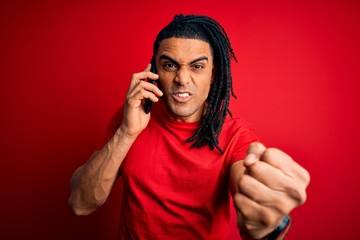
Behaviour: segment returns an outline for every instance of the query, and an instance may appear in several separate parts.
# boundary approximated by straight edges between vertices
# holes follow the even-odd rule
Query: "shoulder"
[[[227,151],[230,157],[229,161],[231,166],[235,162],[241,159],[244,159],[249,145],[253,142],[259,141],[259,139],[255,132],[253,125],[244,118],[236,117],[231,118],[229,115],[225,120],[221,134],[221,138],[220,139],[225,146],[226,146],[225,151]]]
[[[248,143],[254,141],[258,141],[258,137],[256,136],[254,127],[253,126],[250,122],[243,118],[239,117],[232,117],[228,116],[225,121],[223,127],[221,134],[225,139],[233,139],[231,140],[237,139],[239,142],[244,143]]]
[[[223,131],[230,132],[245,132],[247,131],[254,132],[254,128],[252,124],[247,120],[243,118],[239,117],[233,117],[227,116],[224,122],[223,129]]]

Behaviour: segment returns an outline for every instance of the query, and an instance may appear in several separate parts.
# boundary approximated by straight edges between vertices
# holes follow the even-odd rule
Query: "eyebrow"
[[[177,61],[170,57],[166,55],[161,55],[159,59],[161,60],[164,59],[168,60],[175,64],[179,66],[180,65]],[[197,62],[205,60],[208,61],[208,57],[204,56],[202,56],[200,57],[195,59],[190,62],[190,64],[193,64]]]

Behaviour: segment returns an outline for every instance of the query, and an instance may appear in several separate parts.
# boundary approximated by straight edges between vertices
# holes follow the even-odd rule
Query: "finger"
[[[145,81],[140,81],[131,89],[129,89],[129,91],[127,95],[127,98],[131,98],[137,95],[137,99],[141,100],[145,98],[150,98],[150,96],[160,97],[164,94],[163,93],[156,85],[149,83]],[[148,94],[151,93],[150,95]]]
[[[150,62],[145,69],[144,72],[148,73],[147,74],[147,78],[149,78],[153,80],[157,80],[159,76],[158,75],[158,74],[151,72],[151,68],[152,64]],[[146,78],[142,79],[142,80],[146,80],[144,79]],[[149,73],[151,74],[148,74]]]
[[[275,190],[264,184],[257,179],[256,179],[251,176],[246,174],[240,180],[238,186],[239,192],[257,203],[262,206],[275,209],[280,213],[284,215],[289,213],[294,208],[299,204],[293,197],[289,195],[287,189],[284,190],[282,185],[279,185],[280,190]]]
[[[136,84],[143,80],[146,80],[148,78],[155,80],[157,80],[159,78],[158,74],[153,73],[149,71],[145,71],[147,72],[143,72],[135,73],[133,74],[132,79],[133,84]]]
[[[271,189],[251,176],[246,174],[240,178],[238,185],[238,188],[239,192],[247,196],[254,201],[262,205],[266,205],[269,206],[269,202],[271,202],[272,198],[272,196]]]
[[[140,82],[147,79],[148,78],[155,80],[157,80],[159,78],[158,74],[151,72],[150,71],[151,64],[148,64],[144,71],[136,73],[133,74],[131,80],[129,89],[131,89],[135,86]]]
[[[137,94],[133,97],[140,100],[150,99],[153,102],[158,102],[159,100],[159,98],[153,93],[149,91],[142,89],[141,91],[137,92]]]
[[[151,67],[151,63],[150,62],[144,70],[144,72],[150,71]]]
[[[249,167],[247,168],[245,173],[263,184],[269,188],[273,190],[280,191],[284,191],[292,184],[294,180],[290,177],[285,174],[279,169],[265,162],[261,161],[257,161],[257,162],[253,164]]]
[[[240,231],[240,236],[241,234],[242,239],[250,239],[248,234],[246,233],[251,232],[256,233],[263,228],[263,225],[260,223],[259,222],[247,219],[243,215],[240,211],[237,211],[236,214],[236,219],[237,225]],[[261,238],[260,234],[259,236],[251,236],[255,239],[259,239]]]
[[[255,227],[260,224],[259,223],[265,226],[276,226],[277,223],[281,221],[283,215],[278,212],[274,209],[263,206],[254,201],[248,197],[240,193],[238,193],[233,196],[235,206],[237,211],[242,215],[242,219],[247,222],[248,228],[252,225]]]
[[[139,107],[143,105],[145,99],[149,99],[153,102],[158,102],[159,100],[159,98],[152,92],[148,91],[144,89],[142,89],[131,95],[133,96],[128,97],[126,103],[127,101],[127,105],[134,107]]]
[[[240,212],[243,217],[247,219],[255,221],[259,221],[261,218],[260,214],[260,210],[261,206],[257,203],[248,197],[243,194],[239,193],[237,193],[233,195],[234,204],[237,211]]]
[[[261,159],[263,161],[278,169],[280,169],[283,173],[292,178],[300,179],[307,186],[310,180],[310,176],[308,172],[291,158],[289,155],[282,151],[278,149],[274,148],[268,148],[264,153]]]
[[[277,192],[277,196],[286,196],[281,201],[285,202],[279,205],[279,202],[274,202],[275,206],[283,212],[290,211],[294,206],[302,204],[306,201],[306,188],[308,184],[308,180],[306,180],[306,173],[302,174],[301,172],[307,172],[302,167],[294,162],[288,155],[277,149],[267,149],[263,154],[260,161],[257,159],[256,161],[246,168],[245,175],[249,175],[269,188]]]
[[[262,144],[258,142],[253,142],[255,143],[251,143],[248,149],[247,154],[247,155],[244,160],[244,166],[247,167],[251,166],[253,164],[257,161],[259,161],[261,157],[266,150],[266,147]]]
[[[142,79],[150,78],[154,80],[158,79],[158,75],[157,74],[150,71],[151,69],[152,64],[150,62],[145,69],[144,71],[147,75],[147,77]]]

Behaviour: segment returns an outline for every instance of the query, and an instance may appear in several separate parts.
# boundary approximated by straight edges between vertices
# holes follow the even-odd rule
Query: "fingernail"
[[[244,162],[245,166],[249,167],[254,164],[257,160],[256,155],[253,153],[249,153],[246,157]]]

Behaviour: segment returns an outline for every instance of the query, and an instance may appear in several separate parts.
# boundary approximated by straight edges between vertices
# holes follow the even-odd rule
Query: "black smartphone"
[[[146,99],[145,102],[144,110],[148,115],[149,111],[150,113],[151,107],[153,103],[150,99]],[[150,71],[154,73],[157,73],[156,68],[155,60],[155,56],[153,56],[151,60],[151,67]],[[153,80],[148,78],[147,81],[153,84],[156,84],[156,80]]]

